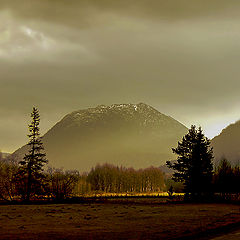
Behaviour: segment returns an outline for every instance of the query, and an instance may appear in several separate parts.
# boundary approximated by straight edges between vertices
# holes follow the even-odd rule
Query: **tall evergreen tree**
[[[173,180],[183,182],[185,187],[185,193],[191,193],[192,197],[197,196],[211,192],[211,184],[213,172],[213,166],[212,162],[213,158],[213,152],[210,146],[210,140],[204,136],[201,127],[197,130],[195,126],[191,126],[188,133],[183,137],[182,142],[178,142],[178,146],[172,149],[173,153],[178,155],[177,161],[175,163],[167,162],[167,166],[175,170],[173,176]]]
[[[43,168],[46,163],[48,162],[46,158],[46,154],[42,151],[44,150],[42,140],[40,136],[40,128],[39,130],[40,117],[39,112],[37,108],[33,107],[33,110],[31,114],[32,121],[29,125],[29,131],[30,133],[28,134],[29,140],[28,144],[29,148],[29,152],[24,156],[23,160],[19,162],[20,166],[20,170],[23,178],[25,177],[25,191],[26,193],[25,200],[29,201],[32,194],[34,193],[41,188],[43,178],[44,178],[43,172]]]

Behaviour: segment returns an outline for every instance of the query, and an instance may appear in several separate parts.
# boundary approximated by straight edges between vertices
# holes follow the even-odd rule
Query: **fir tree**
[[[21,176],[24,180],[25,184],[25,200],[29,201],[31,196],[33,193],[37,193],[41,187],[42,183],[44,177],[43,170],[44,165],[48,162],[46,158],[46,154],[42,151],[44,150],[42,140],[40,136],[40,128],[39,130],[40,117],[39,112],[37,108],[33,107],[33,110],[31,114],[32,121],[29,125],[29,141],[27,145],[29,146],[29,152],[24,156],[23,160],[19,162],[20,166]]]
[[[212,162],[213,158],[213,152],[210,146],[210,140],[204,136],[201,127],[197,130],[195,126],[191,126],[188,133],[183,137],[182,142],[178,142],[178,147],[172,149],[173,153],[178,154],[177,162],[175,163],[167,162],[167,166],[175,170],[173,176],[173,180],[183,182],[185,187],[185,192],[189,193],[193,196],[199,196],[203,194],[210,193],[211,189],[211,184],[213,172],[213,166]]]

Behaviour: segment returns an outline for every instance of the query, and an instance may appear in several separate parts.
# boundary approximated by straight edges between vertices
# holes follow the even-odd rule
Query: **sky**
[[[219,134],[224,127],[240,119],[240,83],[239,79],[240,73],[240,1],[236,0],[124,0],[120,1],[100,0],[0,0],[0,149],[5,152],[12,152],[27,142],[27,126],[33,106],[39,107],[41,117],[41,133],[43,134],[66,115],[72,111],[104,104],[123,103],[147,103],[163,113],[171,116],[188,127],[194,124],[203,128],[206,135],[211,138]]]

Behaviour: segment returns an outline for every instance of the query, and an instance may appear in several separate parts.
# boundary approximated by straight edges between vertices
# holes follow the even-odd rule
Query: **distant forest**
[[[61,200],[75,196],[84,196],[89,194],[120,193],[127,193],[131,194],[144,193],[157,193],[169,191],[172,186],[174,192],[183,192],[183,185],[184,184],[172,181],[170,176],[166,176],[160,169],[161,168],[153,167],[137,170],[130,168],[120,167],[108,164],[96,165],[89,173],[83,173],[81,174],[77,171],[64,170],[60,169],[48,168],[44,173],[43,181],[41,187],[37,186],[33,190],[34,194],[31,199],[46,199]],[[0,199],[6,201],[17,200],[21,200],[25,198],[26,188],[24,184],[20,184],[16,176],[16,175],[19,170],[19,166],[12,156],[3,159],[0,153]],[[213,187],[213,191],[218,193],[225,197],[229,194],[240,193],[240,187],[238,183],[240,182],[240,167],[232,167],[226,159],[223,159],[215,169],[212,182]]]
[[[73,196],[80,196],[88,194],[101,193],[150,193],[167,191],[166,180],[165,176],[159,168],[152,167],[138,170],[131,168],[118,167],[110,164],[105,164],[94,167],[89,173],[80,174],[78,171],[65,171],[61,169],[48,168],[44,173],[42,181],[41,187],[32,185],[37,189],[31,189],[35,193],[32,198],[40,198],[54,199],[58,200]],[[16,161],[8,157],[8,159],[0,159],[0,198],[3,200],[26,199],[26,184],[20,184],[17,177],[16,177],[19,170],[19,167]]]

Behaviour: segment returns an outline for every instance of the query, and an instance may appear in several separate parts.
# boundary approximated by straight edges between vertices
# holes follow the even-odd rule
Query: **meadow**
[[[0,205],[0,239],[94,239],[192,239],[209,239],[217,234],[222,232],[226,232],[233,227],[239,227],[240,217],[239,206],[230,204],[212,204],[208,203],[204,204],[158,203],[150,200],[148,205],[145,199],[142,203],[138,201],[137,203],[127,201],[123,202],[111,201],[103,203],[99,202],[72,204],[53,204],[31,205]]]

